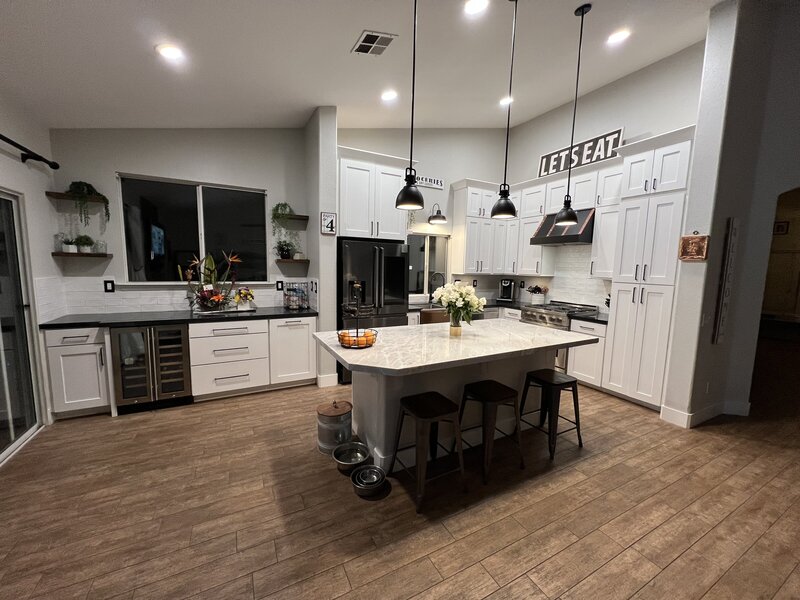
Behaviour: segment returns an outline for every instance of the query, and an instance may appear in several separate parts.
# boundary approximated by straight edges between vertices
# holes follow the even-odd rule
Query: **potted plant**
[[[89,206],[89,199],[96,201],[101,200],[104,205],[104,212],[106,224],[110,219],[109,201],[104,195],[99,193],[91,184],[81,181],[76,181],[71,183],[66,193],[74,198],[78,212],[80,221],[86,226],[90,223]]]
[[[237,309],[242,311],[255,310],[254,297],[253,291],[247,287],[242,287],[237,289],[233,298],[235,304]]]
[[[77,247],[77,251],[80,253],[91,253],[95,242],[90,236],[83,234],[85,235],[80,235],[75,238],[74,243]]]
[[[473,314],[483,311],[486,302],[486,298],[478,298],[475,293],[475,289],[471,286],[465,286],[459,283],[451,283],[436,289],[433,294],[433,301],[445,308],[450,318],[450,336],[461,336],[461,321],[471,324]]]
[[[291,259],[295,252],[296,248],[295,244],[290,241],[286,240],[279,240],[275,245],[275,249],[278,255],[282,259]]]
[[[225,269],[221,277],[218,266],[211,253],[200,259],[195,257],[184,272],[179,265],[178,269],[180,280],[188,283],[191,307],[201,312],[223,311],[229,304],[231,300],[231,291],[236,279],[228,281],[231,274],[235,276],[234,265],[241,263],[241,259],[233,253],[229,255],[223,252],[223,262]]]
[[[62,252],[67,253],[78,253],[78,248],[76,244],[74,239],[68,237],[64,237],[62,244]]]

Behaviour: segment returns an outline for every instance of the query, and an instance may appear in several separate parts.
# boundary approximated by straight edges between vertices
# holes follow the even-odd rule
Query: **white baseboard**
[[[674,425],[684,428],[689,428],[690,426],[691,415],[682,411],[662,405],[660,415],[661,420],[663,420]]]
[[[338,383],[337,373],[321,375],[317,375],[317,387],[322,388],[336,386]]]
[[[665,421],[683,428],[692,428],[710,419],[722,414],[741,414],[730,412],[729,408],[719,404],[715,404],[703,408],[696,412],[688,413],[662,405],[661,410],[661,419]]]

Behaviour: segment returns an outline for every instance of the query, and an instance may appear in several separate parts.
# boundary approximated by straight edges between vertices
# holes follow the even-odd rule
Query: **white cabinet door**
[[[492,208],[499,197],[498,192],[490,190],[482,190],[482,201],[481,199],[482,212],[481,216],[488,218],[490,217]]]
[[[643,253],[641,275],[639,280],[643,283],[669,285],[674,284],[678,260],[677,257],[683,214],[685,192],[674,192],[667,194],[661,194],[650,197],[647,212],[647,223]]]
[[[570,195],[572,199],[572,208],[576,210],[587,209],[594,207],[596,202],[597,181],[598,171],[592,171],[587,173],[583,173],[579,175],[573,175],[570,185]]]
[[[662,394],[665,371],[670,322],[672,312],[673,286],[640,286],[639,298],[637,298],[638,310],[631,354],[632,363],[629,372],[629,378],[625,394],[633,398],[657,407],[661,405]]]
[[[420,313],[421,312],[417,311],[407,313],[407,321],[409,326],[414,325],[420,325]]]
[[[686,141],[655,150],[653,164],[651,192],[665,192],[685,188],[687,183],[691,145],[691,141]]]
[[[270,336],[270,384],[288,383],[316,378],[316,347],[312,335],[315,331],[316,317],[300,317],[294,318],[269,320]]]
[[[638,294],[641,289],[639,285],[614,283],[612,286],[610,311],[603,362],[602,387],[621,394],[627,394],[630,377],[631,360],[633,347],[639,298]]]
[[[482,216],[482,204],[483,190],[471,187],[467,189],[467,209],[466,213],[467,217],[478,217]]]
[[[520,225],[520,221],[516,219],[507,221],[507,231],[505,239],[504,257],[504,261],[502,269],[502,273],[507,274],[515,274],[517,270]]]
[[[505,262],[506,240],[508,233],[508,226],[509,224],[507,220],[493,220],[492,255],[491,272],[495,274],[501,274],[505,273]]]
[[[598,172],[597,190],[597,206],[609,206],[619,204],[622,193],[623,171],[622,164],[614,167],[610,167],[603,169]]]
[[[614,268],[614,259],[617,242],[617,238],[619,218],[619,206],[604,206],[596,209],[592,244],[590,270],[590,276],[611,280]]]
[[[519,217],[521,210],[521,192],[517,191],[510,194],[510,199],[516,210],[517,217]]]
[[[492,255],[494,240],[494,228],[495,222],[490,219],[479,219],[480,237],[478,247],[478,273],[490,273],[492,265]]]
[[[533,187],[523,189],[521,193],[521,199],[518,216],[521,218],[526,218],[534,216],[539,216],[544,214],[545,201],[546,197],[546,185],[538,185]]]
[[[374,216],[376,238],[406,241],[408,211],[395,208],[396,197],[404,185],[404,171],[396,168],[378,165],[375,169],[375,182],[376,186]]]
[[[582,382],[601,387],[605,338],[598,338],[598,343],[589,345],[570,348],[568,352],[568,366],[567,373]]]
[[[339,227],[341,235],[355,237],[374,237],[374,217],[373,212],[375,185],[375,165],[368,163],[347,159],[340,159],[340,220]]]
[[[67,346],[55,346],[47,349],[50,379],[54,411],[58,413],[96,407],[110,406],[107,367],[107,357],[104,343]]]
[[[644,249],[647,224],[648,197],[635,199],[626,200],[621,203],[619,209],[620,209],[617,239],[614,256],[614,268],[612,276],[614,282],[639,283],[642,272],[642,260]]]
[[[537,275],[541,265],[542,251],[542,246],[536,245],[530,245],[530,240],[543,221],[543,217],[532,217],[520,220],[517,274],[522,275]]]
[[[565,196],[567,192],[567,180],[565,178],[551,182],[546,185],[546,214],[552,214],[557,213],[563,206]]]
[[[478,273],[480,266],[479,261],[481,225],[485,220],[478,218],[468,218],[465,229],[465,252],[464,273]]]
[[[639,196],[650,192],[650,181],[653,170],[654,151],[650,150],[639,154],[624,157],[623,167],[622,190],[621,198]]]

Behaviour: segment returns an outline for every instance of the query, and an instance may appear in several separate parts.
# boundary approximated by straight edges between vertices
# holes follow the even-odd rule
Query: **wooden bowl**
[[[344,330],[338,332],[338,338],[340,345],[346,348],[354,348],[358,349],[371,347],[376,341],[378,332],[374,329]]]

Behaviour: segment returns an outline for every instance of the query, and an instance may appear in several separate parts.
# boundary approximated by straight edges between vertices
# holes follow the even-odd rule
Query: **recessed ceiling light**
[[[513,101],[513,97],[509,96],[507,96],[502,98],[499,102],[500,106],[506,106],[510,105]]]
[[[625,28],[617,31],[613,33],[608,37],[607,41],[607,45],[614,46],[620,44],[626,40],[631,34],[629,29]]]
[[[464,12],[468,15],[472,16],[477,15],[483,12],[487,9],[489,4],[489,0],[467,0],[464,5]]]
[[[178,61],[182,60],[185,56],[181,48],[173,44],[161,44],[156,47],[156,51],[164,58],[170,61]]]
[[[385,102],[391,102],[397,99],[398,95],[397,91],[393,89],[389,89],[384,91],[381,95],[381,100]]]

